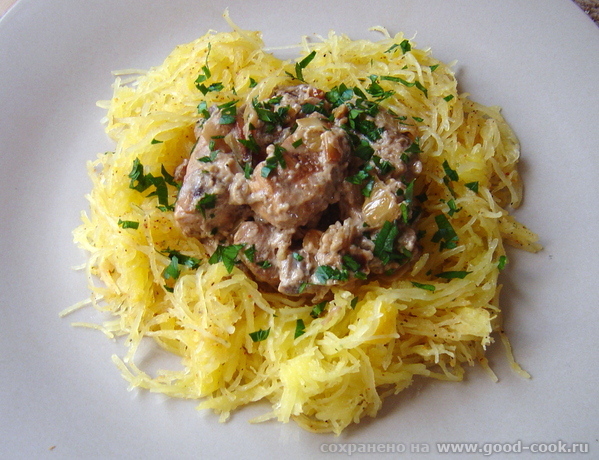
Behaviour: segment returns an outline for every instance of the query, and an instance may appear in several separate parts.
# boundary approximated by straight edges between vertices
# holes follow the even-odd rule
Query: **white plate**
[[[233,0],[226,3],[204,0],[123,1],[117,0],[21,0],[0,22],[0,197],[2,205],[0,221],[0,458],[318,458],[328,450],[375,449],[431,449],[426,458],[435,458],[438,442],[517,443],[590,443],[591,452],[599,450],[599,333],[599,210],[599,97],[599,29],[570,1],[519,2],[437,1],[325,1],[297,0],[288,4]],[[195,402],[172,400],[142,391],[129,391],[109,357],[123,348],[95,331],[72,328],[69,319],[58,319],[59,310],[87,296],[83,275],[70,269],[86,259],[73,245],[71,236],[90,188],[84,162],[111,147],[98,120],[103,114],[94,102],[111,97],[111,70],[158,65],[176,44],[188,42],[210,29],[229,30],[221,15],[226,5],[240,27],[263,30],[266,43],[272,46],[297,43],[303,34],[326,34],[330,28],[357,38],[378,38],[368,28],[379,24],[414,37],[418,47],[431,47],[435,57],[448,61],[456,59],[461,88],[483,104],[500,105],[521,140],[527,199],[517,216],[540,234],[545,250],[537,255],[511,252],[503,300],[507,329],[519,361],[534,377],[526,381],[510,371],[500,346],[493,346],[489,356],[501,381],[493,384],[481,370],[474,367],[463,384],[420,380],[410,390],[386,401],[380,416],[352,428],[339,438],[307,433],[292,423],[249,425],[246,420],[266,409],[256,405],[234,415],[228,424],[219,424],[214,414],[194,410]],[[99,319],[97,313],[81,312],[79,319]],[[353,443],[354,447],[332,446],[328,443]]]

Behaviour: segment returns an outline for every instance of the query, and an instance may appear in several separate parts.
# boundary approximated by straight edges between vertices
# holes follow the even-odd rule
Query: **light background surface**
[[[599,171],[599,102],[595,84],[599,79],[599,28],[569,0],[481,2],[476,0],[380,1],[363,8],[364,2],[299,0],[292,3],[231,0],[227,3],[199,0],[143,1],[20,0],[0,21],[0,232],[0,458],[320,458],[322,443],[384,443],[428,443],[435,459],[435,442],[588,442],[592,453],[599,451],[598,325]],[[488,356],[501,381],[493,384],[480,369],[472,368],[463,384],[419,380],[407,391],[386,401],[379,417],[351,428],[339,438],[308,433],[291,423],[250,425],[248,419],[267,410],[261,404],[242,410],[223,426],[212,413],[194,411],[194,402],[169,399],[142,391],[129,391],[109,357],[124,350],[120,343],[107,340],[101,333],[69,327],[72,320],[98,321],[103,317],[92,311],[81,311],[74,318],[60,319],[57,312],[87,296],[84,276],[70,268],[83,262],[86,256],[72,245],[71,230],[77,226],[90,186],[84,163],[112,147],[98,122],[103,114],[94,102],[111,97],[112,69],[145,68],[161,63],[175,45],[193,40],[210,29],[229,30],[221,15],[226,5],[239,27],[262,30],[268,46],[298,43],[301,35],[326,34],[330,28],[357,38],[378,38],[367,28],[378,25],[414,38],[418,47],[431,47],[436,58],[455,61],[461,89],[483,104],[500,105],[522,143],[522,170],[526,185],[525,203],[516,216],[540,234],[545,250],[536,255],[511,251],[510,265],[503,278],[506,327],[519,361],[534,377],[526,381],[510,371],[500,346],[492,346]]]

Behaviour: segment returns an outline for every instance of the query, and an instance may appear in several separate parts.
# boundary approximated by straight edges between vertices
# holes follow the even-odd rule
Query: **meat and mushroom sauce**
[[[175,209],[175,218],[185,234],[202,240],[211,251],[228,246],[236,246],[242,266],[259,281],[270,285],[286,295],[313,293],[322,296],[334,285],[353,283],[371,276],[397,271],[413,259],[418,249],[414,227],[413,191],[415,179],[421,170],[416,127],[400,123],[396,115],[367,99],[362,92],[342,86],[327,93],[306,84],[279,88],[266,100],[254,100],[240,107],[226,104],[212,108],[196,127],[197,142],[189,159],[180,167],[179,174],[183,179]]]

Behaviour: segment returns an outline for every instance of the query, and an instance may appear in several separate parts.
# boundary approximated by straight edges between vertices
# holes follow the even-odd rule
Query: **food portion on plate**
[[[418,157],[417,127],[397,121],[396,115],[369,98],[362,90],[341,85],[326,92],[307,83],[278,87],[262,101],[256,96],[241,103],[236,97],[227,103],[212,106],[196,126],[197,145],[175,174],[182,184],[175,204],[175,219],[185,235],[199,239],[213,253],[224,245],[242,248],[240,260],[257,281],[263,282],[288,295],[316,293],[322,298],[333,285],[347,287],[355,281],[368,279],[369,275],[396,271],[410,262],[416,250],[416,235],[412,210],[415,178],[423,167]],[[391,251],[382,251],[386,243]]]
[[[176,47],[163,63],[145,72],[117,71],[112,100],[104,101],[106,132],[116,142],[114,151],[102,153],[87,167],[94,186],[89,195],[90,210],[74,233],[76,243],[90,253],[86,270],[91,290],[90,304],[111,316],[99,328],[109,336],[126,336],[127,354],[113,359],[130,385],[172,396],[200,400],[199,407],[213,409],[224,422],[236,408],[258,401],[268,401],[271,409],[253,421],[294,420],[309,431],[337,433],[366,416],[375,417],[386,396],[403,391],[418,376],[460,381],[467,365],[479,364],[489,370],[484,349],[502,334],[498,276],[508,263],[504,244],[537,252],[536,236],[512,217],[509,210],[519,206],[523,191],[517,168],[520,145],[496,107],[483,107],[459,92],[453,69],[400,34],[391,36],[382,28],[380,41],[356,40],[335,33],[310,41],[304,38],[297,61],[281,60],[265,48],[259,32],[242,30],[232,24],[232,33],[209,32],[195,41]],[[155,372],[142,368],[135,355],[142,340],[153,340],[180,360],[180,366]]]

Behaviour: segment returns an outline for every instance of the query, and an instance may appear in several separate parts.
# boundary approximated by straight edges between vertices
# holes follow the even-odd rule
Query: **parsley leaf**
[[[433,292],[437,289],[436,288],[434,285],[420,283],[413,281],[410,283],[415,287]]]
[[[237,258],[239,253],[244,246],[243,244],[239,244],[235,245],[231,245],[227,246],[218,245],[217,249],[212,255],[209,260],[209,264],[215,264],[219,262],[223,262],[228,272],[231,273],[233,269],[235,264],[238,262]]]
[[[470,182],[465,184],[465,186],[471,190],[476,193],[478,193],[479,187],[479,182],[477,181],[473,181],[475,182]]]
[[[126,220],[124,221],[120,219],[118,221],[118,226],[119,226],[124,229],[138,229],[139,225],[139,222],[135,221],[130,221]]]
[[[444,214],[440,214],[435,217],[435,221],[439,230],[432,236],[432,241],[436,243],[440,243],[440,249],[452,249],[456,247],[458,241],[458,237],[454,229],[447,218]]]
[[[505,267],[508,262],[508,260],[507,256],[503,255],[499,257],[498,265],[497,265],[499,270],[502,271]]]
[[[381,260],[385,264],[389,263],[394,252],[395,241],[399,233],[398,228],[392,223],[386,220],[382,228],[378,233],[375,240],[373,254]]]
[[[305,333],[305,325],[303,320],[301,319],[297,319],[296,322],[296,326],[294,336],[294,338],[297,338]]]
[[[303,75],[303,71],[314,58],[316,55],[316,51],[313,51],[305,57],[299,62],[295,64],[295,68],[296,76],[295,76],[298,80],[305,81]]]
[[[205,214],[206,209],[212,209],[216,206],[217,194],[205,194],[201,199],[197,201],[195,209],[201,213],[204,218],[206,217],[206,212]]]
[[[342,270],[326,265],[320,265],[316,270],[314,274],[319,284],[326,284],[330,280],[343,281],[347,281],[349,277],[346,270]]]
[[[254,332],[250,333],[249,334],[253,342],[258,342],[266,340],[268,337],[270,332],[270,328],[264,330],[260,329]]]
[[[315,305],[314,306],[310,314],[311,317],[315,319],[319,317],[322,313],[326,307],[327,303],[326,300]]]
[[[436,274],[437,277],[447,279],[464,279],[467,275],[471,273],[471,271],[447,271]]]

